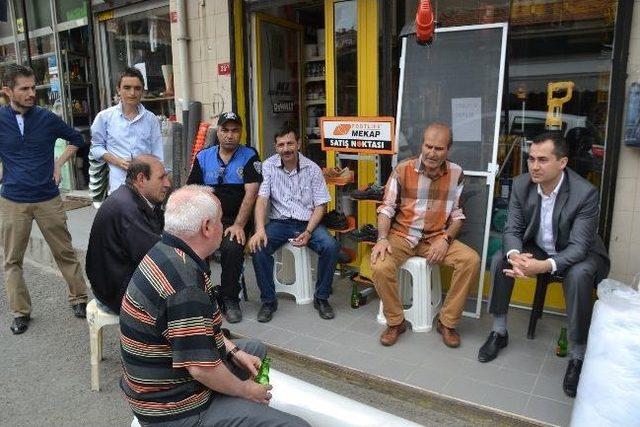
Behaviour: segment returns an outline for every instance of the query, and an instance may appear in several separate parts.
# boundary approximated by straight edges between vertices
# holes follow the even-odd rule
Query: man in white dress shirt
[[[503,248],[494,257],[492,265],[493,287],[490,309],[494,319],[492,332],[478,354],[479,362],[488,362],[497,357],[499,351],[508,345],[508,338],[506,318],[515,278],[548,273],[563,276],[563,288],[566,304],[570,350],[570,361],[564,378],[563,389],[568,396],[575,396],[586,347],[593,303],[592,294],[594,286],[607,276],[609,269],[609,259],[603,243],[597,233],[599,192],[593,185],[566,166],[568,161],[568,148],[562,134],[549,132],[536,137],[532,142],[528,158],[529,172],[514,178],[509,204],[508,217],[503,236]]]
[[[109,195],[125,182],[127,170],[130,162],[133,158],[143,154],[151,154],[164,162],[161,131],[158,119],[153,113],[145,109],[141,102],[144,91],[144,78],[139,70],[128,66],[120,75],[117,86],[117,91],[120,99],[119,103],[98,113],[91,127],[91,155],[98,160],[102,159],[109,164]]]

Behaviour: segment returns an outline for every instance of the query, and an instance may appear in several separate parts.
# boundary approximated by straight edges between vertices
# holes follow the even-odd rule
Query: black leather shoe
[[[494,331],[492,331],[486,341],[480,349],[478,355],[478,361],[483,362],[488,362],[495,359],[501,349],[507,346],[508,342],[508,332],[503,336]]]
[[[333,319],[335,316],[334,311],[330,304],[329,304],[328,300],[319,299],[315,298],[314,301],[314,308],[318,311],[321,318],[326,319]]]
[[[563,389],[566,395],[572,398],[576,396],[579,380],[583,363],[583,361],[578,359],[570,359],[564,378],[563,385]]]
[[[230,323],[237,323],[242,321],[242,313],[239,306],[239,302],[234,300],[226,299],[224,303],[226,308],[225,316],[226,320]]]
[[[28,329],[28,323],[31,317],[27,316],[21,316],[19,317],[14,317],[13,321],[10,327],[10,329],[14,335],[25,333],[24,332]]]
[[[268,322],[272,320],[273,314],[277,309],[277,301],[273,302],[263,303],[261,308],[257,316],[258,322],[264,323]]]
[[[72,309],[75,317],[82,318],[86,318],[86,308],[87,304],[85,303],[80,303],[72,306]]]

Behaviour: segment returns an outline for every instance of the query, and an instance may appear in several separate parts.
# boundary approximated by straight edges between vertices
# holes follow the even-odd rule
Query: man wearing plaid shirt
[[[426,128],[420,155],[401,162],[392,173],[386,185],[384,199],[378,210],[378,240],[371,253],[372,280],[383,303],[387,326],[379,341],[386,346],[392,346],[406,329],[402,302],[399,295],[397,279],[398,268],[411,256],[422,256],[429,265],[442,264],[454,268],[449,291],[442,307],[437,325],[437,331],[442,335],[444,344],[450,347],[459,347],[460,337],[455,328],[461,316],[470,285],[479,281],[480,259],[476,251],[455,239],[462,227],[465,217],[460,204],[464,176],[461,166],[446,160],[452,140],[450,127],[440,123],[433,123]]]

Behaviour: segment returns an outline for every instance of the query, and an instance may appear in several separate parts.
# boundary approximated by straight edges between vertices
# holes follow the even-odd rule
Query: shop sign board
[[[366,154],[395,154],[395,118],[386,116],[380,117],[320,117],[321,139],[321,150]]]

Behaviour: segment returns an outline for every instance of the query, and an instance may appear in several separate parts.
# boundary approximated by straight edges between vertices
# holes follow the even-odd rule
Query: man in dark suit
[[[597,235],[598,217],[598,189],[566,166],[568,161],[568,146],[560,133],[549,132],[536,137],[531,145],[528,160],[529,173],[522,174],[514,180],[510,199],[507,223],[503,235],[503,250],[494,256],[492,265],[493,291],[489,310],[493,315],[493,329],[486,342],[479,350],[478,358],[479,362],[488,362],[496,358],[500,349],[506,347],[508,340],[506,318],[515,277],[534,277],[539,274],[551,273],[563,276],[563,288],[566,304],[570,349],[570,359],[563,383],[564,392],[571,397],[575,396],[585,351],[592,310],[592,288],[609,274],[609,259],[601,238]]]

